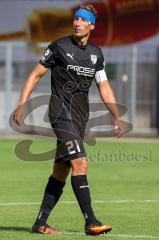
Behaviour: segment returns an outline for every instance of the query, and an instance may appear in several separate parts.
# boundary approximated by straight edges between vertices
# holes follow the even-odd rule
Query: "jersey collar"
[[[75,40],[72,34],[71,39],[73,44],[82,49],[84,49],[88,46],[89,42],[88,41],[86,45],[79,45]]]

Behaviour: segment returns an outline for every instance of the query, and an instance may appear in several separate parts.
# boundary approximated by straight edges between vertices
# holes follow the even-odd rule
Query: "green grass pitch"
[[[103,141],[99,142],[93,147],[86,145],[86,149],[89,157],[89,171],[88,176],[90,188],[92,195],[92,202],[94,210],[98,219],[113,226],[113,230],[105,236],[94,237],[96,239],[118,240],[131,239],[159,239],[159,144],[150,142],[122,142],[121,141]],[[62,197],[59,203],[53,211],[49,219],[48,223],[56,228],[65,232],[67,234],[60,236],[53,236],[30,234],[30,228],[36,217],[43,194],[44,188],[53,165],[53,160],[42,162],[23,161],[17,158],[14,151],[16,144],[21,140],[8,140],[2,139],[0,142],[0,240],[32,240],[57,239],[61,240],[88,239],[93,239],[93,237],[86,236],[83,234],[84,220],[77,203],[70,185],[70,177],[68,177],[67,183]],[[50,150],[54,144],[51,140],[46,140],[35,140],[31,150],[35,153]]]

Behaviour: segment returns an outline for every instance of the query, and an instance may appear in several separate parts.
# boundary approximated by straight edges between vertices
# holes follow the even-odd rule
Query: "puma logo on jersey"
[[[73,61],[73,58],[74,54],[67,53],[67,56],[71,58]]]

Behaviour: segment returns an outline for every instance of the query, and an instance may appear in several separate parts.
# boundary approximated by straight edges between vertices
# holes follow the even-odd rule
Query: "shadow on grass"
[[[1,231],[10,232],[8,231],[13,232],[23,232],[32,233],[31,230],[31,228],[24,227],[20,227],[4,226],[0,226],[0,233]],[[85,235],[83,231],[83,233],[78,232],[80,231],[74,230],[68,230],[67,228],[67,231],[64,231],[64,235]]]
[[[0,226],[0,231],[8,231],[23,232],[27,232],[31,233],[31,228],[23,227],[19,227],[5,226]]]

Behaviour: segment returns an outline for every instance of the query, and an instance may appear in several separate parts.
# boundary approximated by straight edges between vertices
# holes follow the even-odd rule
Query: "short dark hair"
[[[81,4],[80,9],[85,9],[93,13],[96,18],[97,18],[98,13],[94,6],[92,5],[84,4],[86,5],[82,5]]]

